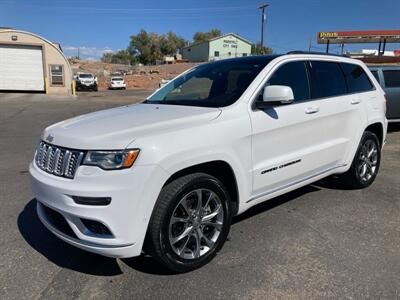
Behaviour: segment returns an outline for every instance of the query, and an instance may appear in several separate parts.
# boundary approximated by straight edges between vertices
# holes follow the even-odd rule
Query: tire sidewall
[[[355,156],[354,159],[352,167],[352,171],[356,180],[358,185],[363,188],[366,187],[370,186],[374,181],[379,171],[381,158],[381,147],[378,139],[376,135],[368,131],[366,131],[363,135]],[[367,140],[371,140],[376,144],[377,148],[377,161],[376,170],[371,178],[367,181],[363,181],[360,176],[358,171],[359,157],[363,146]]]
[[[222,184],[216,179],[210,176],[201,176],[192,180],[186,184],[172,197],[163,217],[162,225],[160,229],[160,238],[161,252],[165,255],[169,262],[173,264],[175,269],[178,269],[182,271],[192,270],[208,263],[222,247],[228,235],[231,221],[231,211],[229,194]],[[169,225],[170,219],[176,207],[181,199],[186,195],[192,191],[199,188],[203,188],[211,190],[218,195],[221,201],[224,213],[224,220],[221,232],[212,249],[210,250],[204,255],[197,259],[190,260],[184,259],[177,255],[172,248],[169,241]]]

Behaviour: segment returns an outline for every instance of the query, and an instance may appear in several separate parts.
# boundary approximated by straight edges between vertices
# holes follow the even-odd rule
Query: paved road
[[[88,298],[172,299],[177,297],[210,299],[341,298],[400,299],[400,126],[393,127],[383,154],[383,160],[380,173],[374,185],[366,190],[350,191],[337,188],[334,181],[319,182],[258,206],[235,219],[229,240],[218,256],[208,265],[189,274],[179,275],[170,274],[147,257],[119,260],[110,259],[84,252],[68,245],[54,237],[39,222],[35,212],[35,201],[32,197],[27,170],[40,132],[46,125],[83,113],[138,101],[146,95],[145,91],[122,92],[83,93],[74,101],[63,98],[46,98],[41,95],[0,95],[0,291],[0,299],[45,298],[49,299]]]

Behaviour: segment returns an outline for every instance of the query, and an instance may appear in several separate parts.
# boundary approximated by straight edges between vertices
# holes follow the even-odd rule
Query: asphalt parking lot
[[[370,188],[363,190],[344,190],[337,186],[335,180],[327,180],[308,186],[255,207],[234,220],[229,240],[216,258],[208,265],[191,273],[177,275],[171,274],[147,257],[118,260],[103,257],[79,250],[57,239],[40,224],[35,211],[35,201],[30,190],[28,167],[41,131],[47,125],[79,114],[140,101],[149,92],[129,90],[125,91],[104,91],[97,93],[80,93],[73,99],[32,94],[0,94],[0,227],[0,299],[45,298],[49,299],[90,298],[171,299],[175,298],[200,299],[315,299],[319,298],[400,299],[400,126],[391,126],[383,153],[381,169],[376,181]]]

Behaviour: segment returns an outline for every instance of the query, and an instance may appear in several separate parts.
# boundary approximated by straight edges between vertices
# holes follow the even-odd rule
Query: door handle
[[[360,103],[362,101],[359,99],[353,99],[351,102],[352,105],[355,105]]]
[[[319,108],[317,107],[309,107],[305,109],[305,113],[308,114],[313,114],[319,112]]]

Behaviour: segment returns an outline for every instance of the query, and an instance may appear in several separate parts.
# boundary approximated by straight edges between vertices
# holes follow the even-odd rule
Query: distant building
[[[73,79],[70,65],[59,44],[51,42],[35,34],[27,32],[6,28],[0,28],[0,92],[5,91],[28,91],[41,92],[54,95],[73,95]]]
[[[182,53],[183,59],[187,60],[191,62],[200,62],[211,61],[229,58],[247,56],[251,55],[251,47],[252,43],[246,39],[234,33],[229,33],[224,35],[214,38],[208,41],[195,44],[189,46],[182,49]]]

